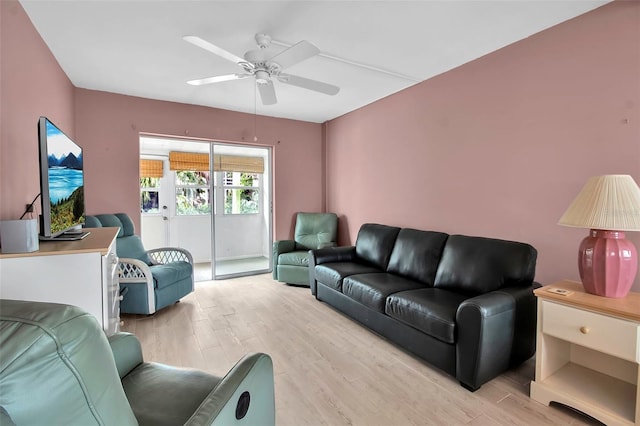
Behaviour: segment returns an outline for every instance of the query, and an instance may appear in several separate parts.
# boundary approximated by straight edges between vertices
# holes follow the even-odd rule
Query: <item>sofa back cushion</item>
[[[386,270],[396,238],[401,228],[378,224],[367,223],[362,225],[358,233],[356,244],[356,253],[357,257],[366,263],[377,267],[382,270]]]
[[[469,295],[476,295],[493,291],[505,286],[520,286],[531,285],[534,278],[537,253],[533,246],[523,243],[496,239],[458,235],[452,235],[447,240],[437,272],[434,287],[460,292]]]
[[[418,281],[424,284],[428,287],[433,287],[434,282],[438,266],[448,234],[430,231],[424,231],[412,229],[401,229],[398,234],[392,252],[387,270],[388,272]]]

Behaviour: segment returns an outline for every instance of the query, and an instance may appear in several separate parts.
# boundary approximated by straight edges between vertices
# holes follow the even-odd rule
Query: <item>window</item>
[[[224,208],[224,214],[256,214],[260,212],[259,203],[260,189],[259,191],[261,174],[255,173],[229,172],[223,172]]]
[[[160,182],[163,175],[163,161],[154,159],[140,159],[140,207],[141,213],[159,213],[160,197]]]
[[[159,213],[159,206],[160,202],[159,198],[160,178],[156,177],[140,177],[140,188],[141,192],[140,203],[142,213]]]
[[[169,170],[175,172],[176,215],[199,215],[212,213],[229,215],[242,214],[259,214],[261,209],[260,205],[261,177],[264,170],[264,159],[260,157],[253,157],[222,155],[214,155],[210,166],[209,153],[172,151],[169,154]],[[210,178],[214,178],[215,200],[210,191]],[[213,176],[209,175],[209,167],[213,168]]]
[[[202,215],[211,214],[211,200],[209,186],[209,182],[210,176],[209,172],[199,171],[176,171],[175,175],[176,207],[176,215]]]

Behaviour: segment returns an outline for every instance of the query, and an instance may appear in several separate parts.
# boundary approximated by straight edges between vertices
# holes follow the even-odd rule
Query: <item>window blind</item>
[[[159,178],[163,177],[163,161],[161,160],[144,159],[140,159],[140,177],[155,178]]]
[[[178,170],[205,171],[209,171],[209,155],[205,153],[195,153],[187,152],[171,151],[169,154],[170,170],[174,171]]]
[[[214,171],[240,172],[243,173],[264,173],[264,159],[260,157],[230,156],[228,155],[214,155]],[[202,153],[194,153],[173,151],[169,153],[170,170],[184,170],[205,171],[209,171],[209,155]]]

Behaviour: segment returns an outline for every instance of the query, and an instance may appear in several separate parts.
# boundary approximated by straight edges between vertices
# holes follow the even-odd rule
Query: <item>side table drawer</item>
[[[570,342],[621,358],[640,363],[640,353],[638,346],[640,331],[640,324],[574,308],[553,302],[543,301],[542,317],[542,333],[554,336]]]

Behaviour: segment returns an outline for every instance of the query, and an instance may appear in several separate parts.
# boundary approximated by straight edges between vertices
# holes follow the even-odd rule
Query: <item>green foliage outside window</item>
[[[211,214],[211,203],[209,191],[209,172],[195,171],[176,171],[176,215],[200,215]]]
[[[254,214],[259,213],[259,190],[256,188],[250,188],[254,186],[254,181],[258,179],[258,176],[254,174],[244,173],[239,173],[239,180],[232,179],[234,182],[239,182],[239,186],[248,188],[229,188],[225,189],[225,203],[224,210],[225,214]],[[233,174],[236,176],[226,176],[229,178],[234,177],[238,177],[236,173]],[[237,183],[234,186],[238,185]]]
[[[159,211],[158,204],[159,206],[159,196],[160,178],[144,177],[140,177],[141,199],[141,212],[146,213],[158,213]]]

